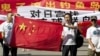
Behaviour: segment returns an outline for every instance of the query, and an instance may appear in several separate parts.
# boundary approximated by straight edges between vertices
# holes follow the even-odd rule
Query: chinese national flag
[[[88,28],[92,25],[90,21],[88,21],[79,23],[78,24],[79,29],[84,37],[86,37],[86,32]],[[100,25],[100,20],[99,21],[98,19],[97,24]]]
[[[10,45],[15,47],[16,46],[22,48],[34,49],[43,50],[58,51],[60,50],[61,44],[61,35],[63,28],[63,27],[60,23],[56,23],[43,21],[30,19],[20,17],[16,17],[15,19],[13,31],[11,40]]]

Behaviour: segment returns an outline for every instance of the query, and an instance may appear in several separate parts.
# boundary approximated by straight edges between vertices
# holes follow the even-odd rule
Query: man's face
[[[12,21],[12,18],[13,14],[12,13],[8,13],[7,17],[9,21]]]
[[[95,20],[91,20],[92,25],[96,25],[97,24],[97,20],[93,19]]]
[[[69,15],[65,15],[65,17],[64,18],[66,22],[70,22],[71,20]]]

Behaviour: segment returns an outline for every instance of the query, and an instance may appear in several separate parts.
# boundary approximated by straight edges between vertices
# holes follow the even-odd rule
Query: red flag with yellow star
[[[15,19],[14,26],[13,30],[12,37],[10,45],[12,46],[16,46],[22,48],[35,49],[44,50],[59,51],[61,46],[61,35],[63,27],[60,23],[56,23],[43,21],[30,19],[20,17],[16,17]]]

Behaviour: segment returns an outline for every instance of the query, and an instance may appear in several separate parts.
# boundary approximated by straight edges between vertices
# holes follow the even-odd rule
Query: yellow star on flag
[[[19,26],[20,30],[23,30],[24,31],[26,27],[27,26],[23,23],[20,25]]]
[[[33,32],[34,33],[35,32],[34,27],[35,29],[35,25],[32,25],[32,29],[33,28],[31,32],[30,32],[27,34],[31,36]]]
[[[34,32],[34,30],[31,31]]]
[[[31,26],[34,27],[35,27],[35,25]]]
[[[31,33],[28,33],[28,35],[31,35]]]
[[[29,21],[30,24],[32,24],[32,21]]]

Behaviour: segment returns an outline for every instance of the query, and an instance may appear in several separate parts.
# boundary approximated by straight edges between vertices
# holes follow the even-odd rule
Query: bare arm
[[[95,51],[95,47],[92,42],[90,38],[86,40],[88,40],[88,42],[92,48],[93,51]]]
[[[64,38],[64,36],[61,36],[62,41]]]
[[[67,25],[65,24],[62,26],[68,27],[74,29],[79,28],[77,26],[77,22],[73,23],[75,24],[71,24],[71,23]]]
[[[5,44],[8,45],[7,41],[5,37],[5,33],[3,31],[2,33],[2,37],[4,41]]]
[[[65,26],[73,29],[78,28],[76,26],[72,25],[65,25]]]

